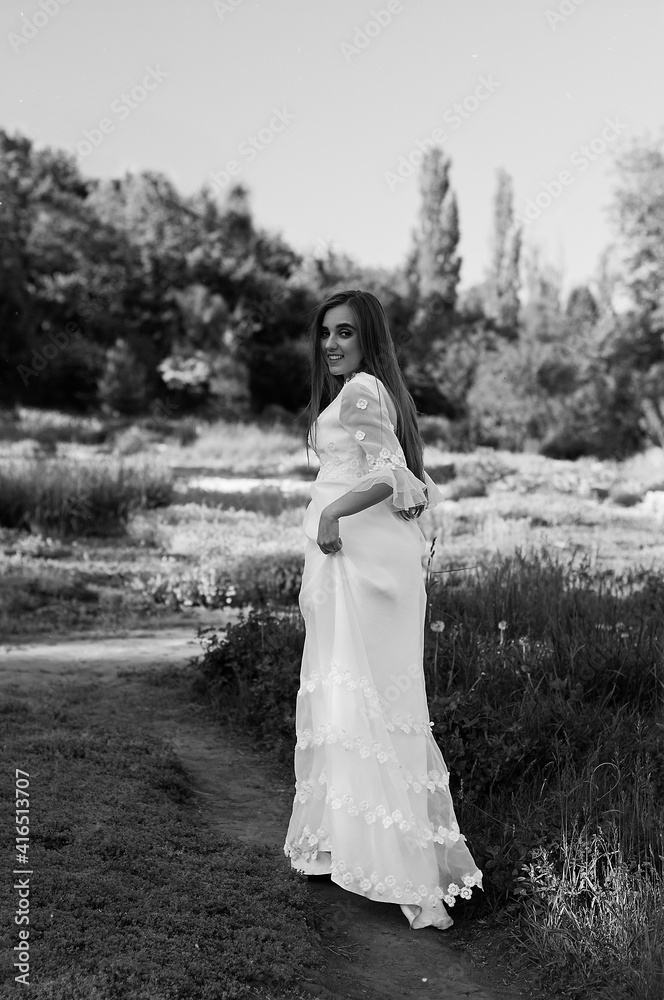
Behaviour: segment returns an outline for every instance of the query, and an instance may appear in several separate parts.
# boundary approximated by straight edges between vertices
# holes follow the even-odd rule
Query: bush
[[[180,411],[197,407],[205,403],[210,394],[212,369],[209,359],[203,351],[196,351],[189,356],[173,354],[164,359],[158,366],[158,370],[164,383],[169,391],[169,398]]]
[[[107,352],[104,370],[98,384],[98,396],[103,408],[108,411],[128,415],[134,415],[144,410],[148,401],[148,382],[146,369],[125,340],[119,339]]]
[[[464,476],[456,479],[449,485],[445,488],[445,497],[450,500],[457,501],[461,499],[483,497],[487,496],[487,481],[481,477],[475,476]]]
[[[468,422],[465,418],[452,420],[444,416],[420,415],[418,419],[419,430],[424,444],[453,452],[462,452],[468,450],[470,443],[470,431]]]
[[[97,405],[97,385],[104,368],[105,354],[102,346],[79,331],[71,334],[66,348],[59,352],[37,376],[28,378],[26,387],[21,391],[20,397],[22,401],[31,406],[71,409],[84,412]],[[51,347],[51,343],[45,336],[43,343]],[[38,354],[43,344],[35,344]]]
[[[199,630],[206,651],[198,669],[197,690],[205,694],[222,711],[226,718],[258,730],[264,743],[275,750],[283,762],[292,755],[295,739],[295,710],[304,638],[304,628],[300,613],[267,611],[263,609],[240,615],[237,622],[226,627],[223,633],[218,634],[212,629]]]

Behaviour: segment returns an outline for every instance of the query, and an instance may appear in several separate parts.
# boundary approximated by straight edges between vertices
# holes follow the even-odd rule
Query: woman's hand
[[[333,554],[341,549],[342,542],[339,536],[339,519],[328,513],[326,507],[322,512],[320,517],[317,540],[319,547],[324,554]]]

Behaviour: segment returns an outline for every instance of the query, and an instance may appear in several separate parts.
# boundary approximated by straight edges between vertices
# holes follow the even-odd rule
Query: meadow
[[[432,421],[427,421],[425,466],[442,488],[447,500],[421,518],[429,549],[425,669],[434,729],[453,776],[459,820],[485,876],[485,892],[465,903],[459,923],[468,936],[498,927],[510,937],[511,947],[541,971],[542,983],[568,997],[660,1000],[664,989],[664,453],[658,448],[623,462],[561,461],[488,450],[458,455],[443,450]],[[115,423],[19,410],[0,427],[0,623],[4,637],[129,629],[140,623],[172,620],[196,608],[202,618],[230,605],[238,609],[238,619],[224,630],[201,629],[202,656],[195,689],[211,702],[227,725],[247,725],[287,768],[292,756],[295,699],[303,631],[296,603],[303,555],[301,524],[308,482],[317,473],[294,429],[279,424]]]

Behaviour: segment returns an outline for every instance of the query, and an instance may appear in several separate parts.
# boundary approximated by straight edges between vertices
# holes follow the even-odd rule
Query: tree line
[[[594,279],[562,296],[562,275],[532,246],[526,248],[515,210],[512,178],[503,168],[497,172],[486,279],[461,291],[460,220],[450,159],[440,147],[426,151],[419,173],[420,203],[410,250],[402,266],[392,269],[363,267],[332,246],[305,256],[254,221],[247,189],[237,184],[222,203],[207,187],[184,198],[163,174],[150,171],[106,181],[83,178],[73,157],[55,148],[35,148],[29,138],[0,131],[0,402],[7,407],[21,405],[142,415],[159,400],[167,412],[242,417],[300,413],[307,400],[307,319],[315,305],[334,287],[359,287],[374,291],[385,305],[409,388],[427,425],[450,447],[535,448],[554,457],[625,456],[651,441],[664,444],[664,157],[659,141],[636,143],[617,160],[612,210],[614,240],[598,261]]]

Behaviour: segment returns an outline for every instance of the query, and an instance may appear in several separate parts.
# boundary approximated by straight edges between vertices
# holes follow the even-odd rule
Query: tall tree
[[[525,260],[527,298],[523,310],[523,319],[524,331],[529,340],[543,343],[560,342],[563,335],[563,317],[561,299],[562,281],[560,271],[551,263],[543,261],[538,247],[531,246]]]
[[[634,143],[616,162],[618,180],[612,214],[616,238],[613,260],[620,272],[619,290],[623,292],[623,303],[627,308],[620,323],[614,322],[610,362],[612,377],[627,389],[630,405],[642,415],[642,430],[657,441],[664,437],[663,409],[664,389],[664,139]],[[639,443],[633,428],[633,443]]]
[[[4,405],[13,404],[20,395],[21,382],[16,377],[17,365],[26,362],[38,322],[37,311],[30,298],[30,263],[28,257],[28,244],[36,213],[32,198],[31,142],[23,137],[11,137],[0,129],[0,357],[2,372],[0,376],[0,399]]]
[[[510,339],[516,339],[518,331],[520,276],[520,261],[522,241],[522,227],[515,221],[512,177],[501,167],[497,174],[497,187],[494,202],[494,224],[491,251],[491,262],[488,285],[487,313],[495,322],[502,334]]]
[[[622,255],[625,287],[630,291],[634,307],[641,312],[663,311],[664,303],[664,139],[658,142],[635,145],[617,160],[618,182],[613,209],[613,218]]]
[[[444,311],[453,311],[456,303],[461,264],[458,248],[460,235],[457,199],[450,182],[451,161],[439,147],[425,151],[421,169],[420,182],[421,203],[418,224],[415,236],[415,255],[414,266],[417,274],[419,294],[423,304],[439,302]]]

